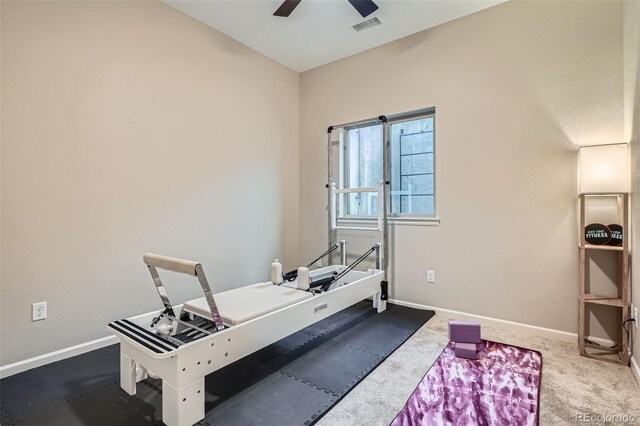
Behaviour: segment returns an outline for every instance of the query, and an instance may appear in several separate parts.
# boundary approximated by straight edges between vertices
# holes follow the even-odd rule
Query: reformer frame
[[[350,270],[342,264],[318,269],[312,272],[318,275],[336,272],[340,277],[335,283],[336,287],[328,291],[313,292],[312,296],[301,301],[239,324],[216,331],[193,325],[182,316],[182,305],[172,307],[173,315],[167,309],[111,323],[109,327],[120,339],[121,388],[131,395],[136,394],[136,384],[149,376],[162,379],[162,416],[164,423],[170,426],[192,425],[204,418],[204,377],[213,372],[264,347],[371,296],[378,312],[383,311],[386,287],[382,285],[383,271],[372,269],[365,272]],[[151,323],[158,323],[158,317],[177,322],[177,327],[189,328],[202,333],[200,338],[184,343],[172,336],[165,336],[154,333]],[[153,270],[158,267],[195,276],[202,282],[201,265],[197,263],[162,257],[162,265],[156,261],[159,257],[147,255],[145,260]],[[377,245],[371,249],[378,252],[381,246]],[[182,268],[189,264],[188,271]]]
[[[331,254],[337,247],[341,249],[341,264],[309,271],[312,278],[331,277],[327,285],[309,289],[313,296],[236,325],[225,326],[201,263],[148,254],[144,258],[164,307],[162,310],[110,323],[108,328],[120,338],[121,387],[130,395],[136,394],[136,383],[149,377],[162,379],[162,420],[169,426],[192,425],[204,418],[204,376],[367,298],[372,298],[374,307],[379,313],[385,310],[388,297],[387,264],[387,219],[388,187],[386,118],[382,115],[375,121],[383,123],[383,181],[374,188],[336,188],[332,172],[331,134],[333,129],[363,122],[328,127],[328,182],[326,186],[328,195],[328,249],[320,258],[327,255],[331,264]],[[183,305],[172,306],[157,269],[163,269],[193,276],[198,279],[211,315],[211,321],[183,311]],[[337,194],[350,192],[378,192],[377,228],[339,226],[336,209]],[[377,243],[350,265],[347,265],[346,244],[343,239],[333,244],[334,232],[341,229],[360,230],[374,230],[382,233],[382,243]],[[372,253],[376,254],[375,268],[362,272],[353,269]],[[162,326],[164,333],[157,333]]]

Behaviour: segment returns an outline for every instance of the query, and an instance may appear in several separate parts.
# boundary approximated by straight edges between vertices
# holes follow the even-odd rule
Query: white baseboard
[[[399,300],[389,299],[389,302],[404,306],[420,309],[427,309],[435,311],[436,314],[444,318],[461,320],[474,321],[486,326],[492,326],[533,335],[551,338],[572,343],[577,343],[578,337],[577,333],[573,333],[560,330],[542,327],[521,323],[490,317],[446,309]],[[601,344],[610,342],[603,339],[592,338],[593,341]]]
[[[636,357],[631,357],[631,368],[634,376],[639,386],[640,386],[640,367],[638,363],[635,358]]]
[[[98,349],[107,346],[118,343],[119,339],[115,336],[109,336],[66,348],[17,362],[0,367],[0,379],[41,366],[68,358]]]
[[[578,340],[578,334],[560,330],[542,327],[495,318],[435,307],[398,300],[389,299],[389,302],[413,308],[434,310],[440,316],[444,318],[479,322],[481,325],[498,327],[513,331],[517,331],[525,334],[551,338],[558,340],[575,344]],[[600,345],[610,347],[616,344],[613,340],[596,337],[588,335],[587,339]]]

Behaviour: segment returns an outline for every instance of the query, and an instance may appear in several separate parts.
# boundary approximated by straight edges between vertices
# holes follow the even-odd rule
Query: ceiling
[[[303,0],[288,18],[276,17],[272,14],[281,5],[281,0],[165,0],[168,4],[294,70],[301,72],[343,58],[501,3],[507,0],[375,0],[380,9],[363,19],[347,0]],[[375,16],[382,20],[383,24],[360,32],[355,32],[350,26]]]

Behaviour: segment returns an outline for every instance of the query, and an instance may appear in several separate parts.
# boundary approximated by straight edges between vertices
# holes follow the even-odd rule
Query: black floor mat
[[[199,425],[308,425],[317,421],[359,382],[433,316],[433,312],[388,304],[385,312],[377,314],[369,301],[363,301],[205,377],[205,418]],[[0,418],[2,426],[52,425],[56,426],[85,425],[161,425],[161,381],[149,379],[138,384],[136,396],[131,397],[119,388],[119,345],[114,345],[9,377],[0,381]]]

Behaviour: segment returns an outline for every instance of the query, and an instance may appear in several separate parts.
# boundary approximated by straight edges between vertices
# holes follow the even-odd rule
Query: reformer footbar
[[[213,294],[207,281],[201,263],[152,254],[145,254],[143,259],[148,268],[164,307],[160,313],[151,320],[148,328],[142,327],[128,320],[119,320],[109,324],[110,328],[125,335],[141,345],[157,353],[162,353],[173,350],[186,343],[224,329],[224,325],[218,310]],[[157,270],[158,268],[191,275],[197,277],[203,290],[212,319],[212,322],[202,321],[194,322],[177,315],[165,289]],[[170,319],[171,323],[157,326],[164,318]]]
[[[157,270],[159,268],[195,276],[199,281],[202,288],[217,331],[223,330],[224,326],[217,307],[214,297],[204,273],[201,263],[148,253],[143,256],[143,260],[148,267],[156,288],[165,308],[158,317],[154,318],[150,326],[153,327],[165,316],[172,320],[204,333],[211,334],[211,332],[177,318],[176,314],[165,290]]]

